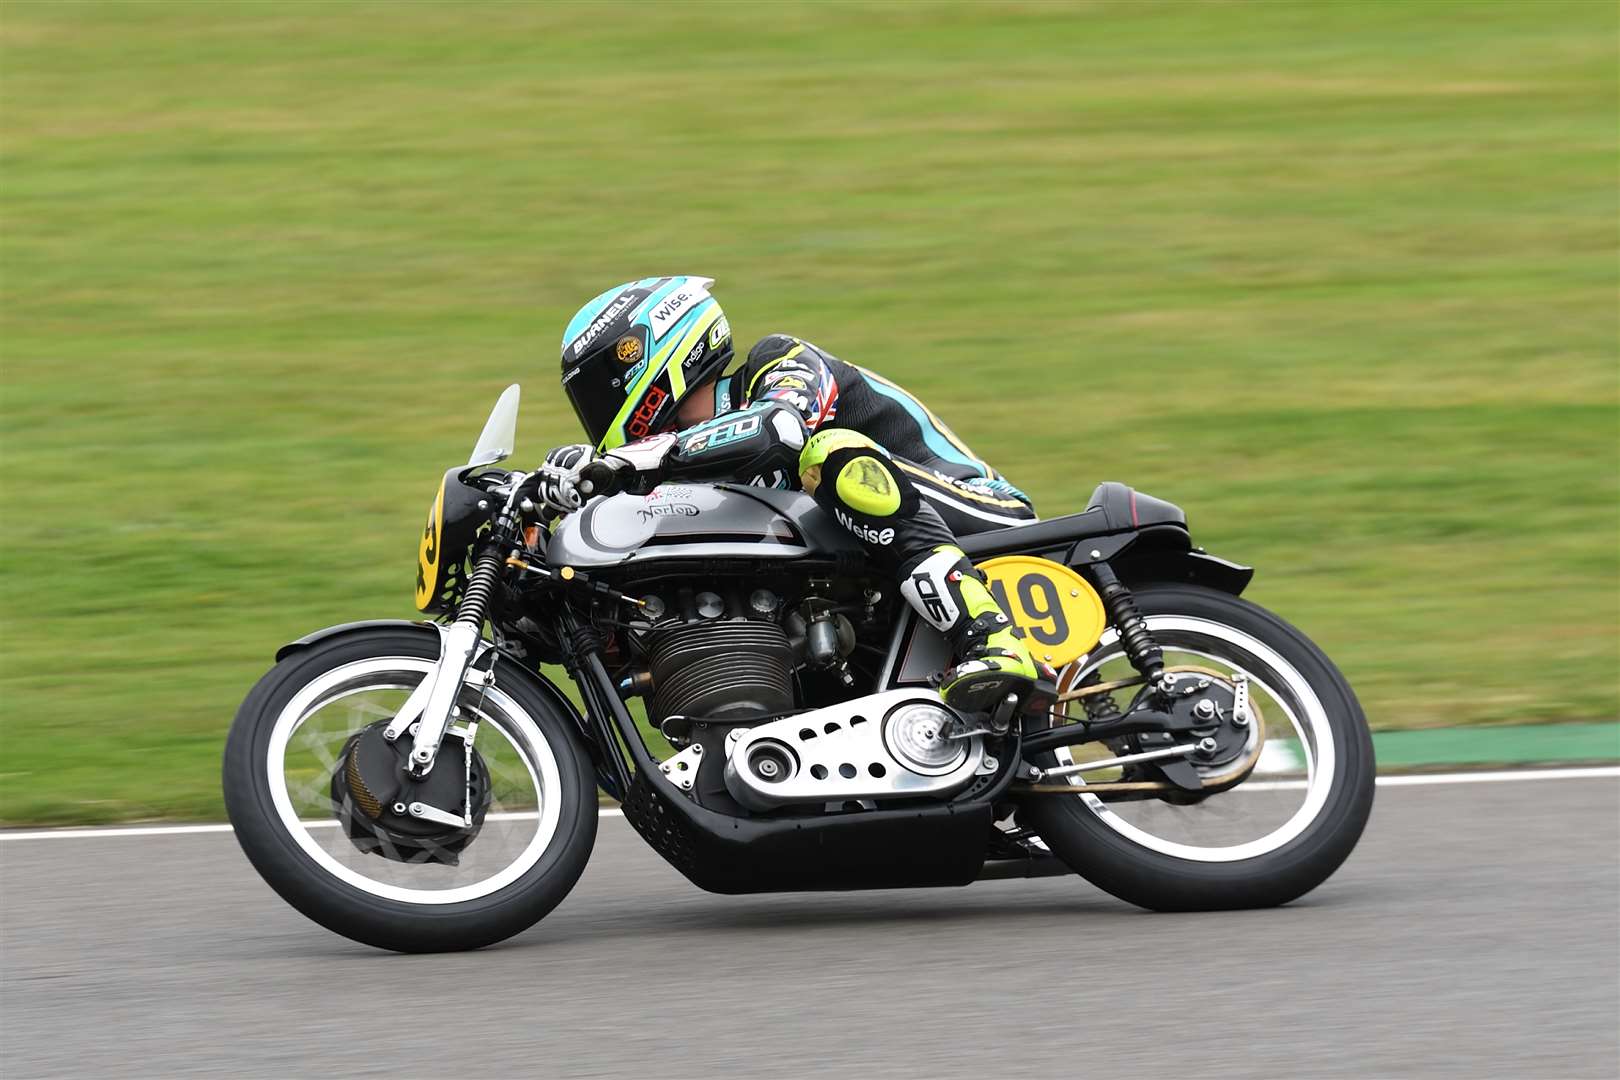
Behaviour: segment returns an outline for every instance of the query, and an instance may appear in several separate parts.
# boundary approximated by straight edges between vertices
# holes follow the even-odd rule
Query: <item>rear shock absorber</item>
[[[1133,595],[1106,563],[1098,562],[1088,567],[1098,587],[1099,594],[1110,622],[1117,629],[1122,647],[1133,666],[1155,686],[1159,683],[1163,674],[1164,662],[1162,650],[1153,637],[1135,602]]]

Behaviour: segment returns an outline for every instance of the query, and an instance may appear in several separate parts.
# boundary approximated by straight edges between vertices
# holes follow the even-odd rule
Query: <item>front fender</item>
[[[434,623],[423,620],[380,619],[349,622],[326,627],[312,632],[282,646],[274,653],[277,662],[296,652],[331,638],[363,630],[377,628],[393,628],[397,629],[416,628],[431,631],[437,636]]]

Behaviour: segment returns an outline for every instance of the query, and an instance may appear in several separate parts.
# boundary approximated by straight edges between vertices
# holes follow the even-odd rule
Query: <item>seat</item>
[[[960,537],[958,543],[966,554],[975,559],[1003,554],[1045,552],[1068,547],[1084,539],[1159,525],[1187,526],[1184,513],[1173,504],[1138,492],[1122,482],[1103,482],[1092,493],[1086,511],[1037,522]]]
[[[1040,552],[1069,547],[1082,539],[1115,531],[1108,528],[1106,514],[1100,507],[1080,513],[958,537],[958,544],[968,556],[975,559],[1009,553]]]

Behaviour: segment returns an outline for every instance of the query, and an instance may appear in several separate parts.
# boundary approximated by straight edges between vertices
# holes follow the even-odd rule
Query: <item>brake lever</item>
[[[488,493],[510,499],[513,494],[521,490],[524,484],[537,473],[531,472],[509,471],[504,482],[487,487]]]

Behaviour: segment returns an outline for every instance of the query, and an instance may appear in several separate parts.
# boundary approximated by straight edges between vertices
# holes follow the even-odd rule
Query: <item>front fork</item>
[[[384,738],[392,744],[415,725],[408,772],[416,780],[426,776],[433,767],[442,740],[459,711],[456,704],[463,686],[473,682],[485,686],[493,677],[492,672],[476,672],[472,665],[492,647],[482,639],[482,627],[501,572],[502,559],[491,549],[480,555],[470,576],[455,621],[448,627],[440,626],[440,658],[433,672],[416,687],[384,730]]]

